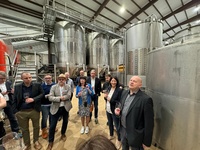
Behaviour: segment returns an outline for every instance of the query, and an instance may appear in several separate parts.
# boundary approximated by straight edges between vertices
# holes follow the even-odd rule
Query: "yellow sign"
[[[125,70],[125,65],[119,65],[118,68],[118,72],[124,72]]]

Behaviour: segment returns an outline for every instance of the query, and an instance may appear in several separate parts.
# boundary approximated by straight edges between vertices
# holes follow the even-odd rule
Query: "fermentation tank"
[[[109,43],[109,39],[107,35],[97,32],[93,32],[88,34],[88,38],[89,56],[89,63],[88,65],[90,69],[97,69],[99,73],[103,73],[105,69],[109,65],[108,60],[109,56],[108,49]]]
[[[54,40],[55,44],[57,61],[57,67],[59,67],[62,71],[69,71],[72,77],[73,76],[77,76],[75,75],[79,72],[77,71],[84,66],[86,62],[86,54],[84,33],[84,29],[82,26],[65,21],[60,21],[55,24]]]
[[[117,76],[120,82],[120,83],[124,83],[123,79],[124,79],[125,68],[123,68],[125,63],[125,57],[124,59],[125,53],[123,42],[123,39],[111,39],[110,42],[109,49],[110,55],[109,60],[110,64],[109,67],[111,75],[116,76]]]
[[[163,26],[162,21],[156,19],[151,16],[149,18],[143,21],[139,21],[138,23],[134,24],[128,29],[127,30],[126,35],[126,39],[127,59],[127,83],[132,75],[137,75],[144,76],[144,80],[145,79],[147,63],[146,60],[147,52],[153,50],[157,48],[162,47],[162,34]]]
[[[153,142],[159,147],[164,150],[195,150],[199,149],[200,145],[200,132],[199,134],[200,126],[200,91],[200,48],[200,38],[191,40],[180,43],[176,43],[156,50],[151,52],[147,56],[148,60],[147,79],[147,83],[146,92],[153,98],[155,115],[154,118],[155,122],[154,129]]]

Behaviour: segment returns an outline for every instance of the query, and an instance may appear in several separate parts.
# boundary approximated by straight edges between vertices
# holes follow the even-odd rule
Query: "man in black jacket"
[[[151,98],[139,89],[142,85],[142,81],[141,78],[137,76],[134,76],[130,79],[129,84],[129,90],[124,90],[122,93],[120,103],[121,101],[121,106],[120,106],[115,109],[115,113],[116,115],[120,115],[121,125],[121,132],[122,150],[129,150],[129,146],[132,150],[144,150],[148,149],[151,145],[153,130],[154,123],[153,102]]]
[[[38,140],[39,138],[39,123],[40,117],[41,101],[41,97],[42,99],[44,93],[42,88],[41,85],[42,84],[32,82],[32,77],[30,73],[28,72],[24,72],[21,74],[21,78],[23,81],[23,83],[19,84],[16,85],[14,91],[14,102],[16,103],[16,107],[18,111],[16,114],[17,119],[19,123],[20,129],[21,127],[23,139],[27,150],[31,148],[30,141],[29,122],[30,118],[31,119],[33,126],[33,136],[34,148],[38,150],[42,148],[42,146],[39,142]]]
[[[95,123],[98,124],[98,97],[100,96],[101,88],[101,83],[100,79],[96,77],[96,73],[95,70],[91,70],[90,75],[90,77],[88,77],[86,82],[90,84],[91,84],[94,94],[92,97],[92,101],[94,102],[94,106],[95,110],[94,109],[95,113]],[[92,113],[91,111],[90,118],[91,120],[92,114]]]

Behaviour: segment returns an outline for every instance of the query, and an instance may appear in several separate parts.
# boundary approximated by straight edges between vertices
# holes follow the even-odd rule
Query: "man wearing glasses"
[[[13,108],[12,110],[13,104],[13,95],[14,91],[11,86],[13,84],[9,81],[6,81],[6,73],[2,71],[0,71],[0,92],[4,97],[6,101],[7,105],[4,109],[4,111],[8,118],[11,126],[11,130],[18,133],[19,132],[19,128],[18,123],[13,112]]]
[[[47,150],[51,150],[53,146],[54,139],[56,126],[58,121],[59,117],[62,116],[63,120],[61,131],[61,136],[60,140],[65,141],[66,139],[66,135],[65,135],[68,123],[68,120],[69,112],[72,107],[71,100],[70,102],[71,92],[71,87],[67,84],[66,83],[66,78],[65,74],[60,74],[58,77],[58,82],[57,84],[52,86],[50,92],[49,96],[49,100],[52,102],[50,110],[51,116],[51,122],[49,132],[49,143],[47,149]]]
[[[52,78],[51,74],[47,74],[44,76],[44,80],[45,82],[41,85],[44,91],[44,95],[41,101],[42,118],[41,123],[42,134],[42,138],[46,139],[48,137],[47,126],[47,120],[49,116],[49,124],[50,126],[51,118],[50,111],[51,101],[50,103],[48,96],[49,98],[49,95],[51,87],[56,83],[52,82]]]

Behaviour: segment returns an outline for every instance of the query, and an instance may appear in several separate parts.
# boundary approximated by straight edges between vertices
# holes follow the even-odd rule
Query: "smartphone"
[[[87,102],[84,102],[84,107],[87,107]]]

